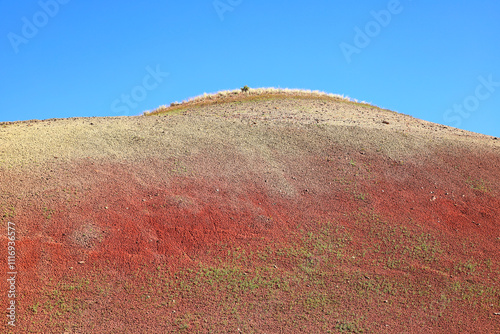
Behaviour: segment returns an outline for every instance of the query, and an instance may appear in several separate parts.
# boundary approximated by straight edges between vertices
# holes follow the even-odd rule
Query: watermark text
[[[7,293],[8,297],[7,315],[8,321],[8,325],[15,326],[16,318],[16,282],[17,278],[16,259],[16,233],[15,224],[11,222],[8,222],[7,230],[8,240],[8,246],[7,267],[8,265],[7,277],[8,289]]]
[[[355,36],[352,44],[344,42],[340,43],[339,46],[348,64],[351,63],[353,54],[359,54],[364,49],[370,45],[371,41],[381,33],[383,27],[387,27],[391,22],[394,15],[398,15],[404,10],[399,0],[390,0],[387,5],[387,8],[379,11],[369,11],[373,19],[366,23],[363,29],[357,26],[354,27]]]
[[[50,18],[54,18],[58,13],[61,5],[67,4],[70,0],[39,0],[38,4],[41,10],[35,12],[31,18],[31,20],[24,16],[21,18],[22,24],[20,35],[13,32],[8,32],[7,37],[15,53],[19,53],[19,46],[22,44],[28,44],[29,41],[38,35],[39,30],[46,26],[50,20]]]
[[[214,0],[212,4],[219,17],[219,18],[222,22],[224,19],[224,14],[229,11],[231,12],[244,1],[242,0]]]
[[[496,91],[500,86],[500,82],[495,82],[493,79],[493,75],[490,74],[487,78],[480,76],[476,79],[480,82],[475,88],[474,93],[464,98],[461,104],[454,104],[452,108],[446,110],[443,115],[443,118],[446,123],[452,126],[459,127],[462,123],[463,120],[469,118],[472,112],[474,112],[478,110],[482,101],[489,99]]]
[[[148,92],[153,90],[157,88],[164,80],[169,74],[160,70],[160,65],[156,65],[156,68],[154,69],[149,66],[146,67],[147,74],[143,78],[141,84],[135,86],[131,89],[129,94],[121,94],[120,98],[113,100],[111,104],[111,109],[113,113],[123,115],[129,115],[130,110],[134,109],[138,106],[138,102],[142,102],[147,98]]]

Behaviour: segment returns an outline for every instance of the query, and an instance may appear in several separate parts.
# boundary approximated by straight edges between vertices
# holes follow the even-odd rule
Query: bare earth
[[[16,309],[15,327],[10,326],[6,316],[0,326],[2,332],[23,333],[457,333],[461,332],[500,333],[500,208],[500,143],[496,138],[446,127],[371,106],[333,99],[272,96],[251,99],[237,98],[206,104],[184,104],[152,116],[104,118],[75,118],[0,124],[0,215],[2,226],[0,257],[8,259],[8,222],[15,223]],[[7,314],[9,284],[2,278],[0,304]],[[5,262],[4,278],[9,271]]]

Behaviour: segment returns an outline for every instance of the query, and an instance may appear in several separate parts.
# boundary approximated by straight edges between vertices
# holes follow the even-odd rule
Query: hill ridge
[[[8,222],[15,223],[18,273],[18,328],[24,332],[116,332],[127,333],[236,331],[251,332],[382,332],[386,333],[497,332],[500,328],[500,288],[500,264],[494,260],[500,257],[500,177],[500,157],[497,141],[488,136],[451,129],[374,107],[334,100],[274,98],[188,106],[149,116],[63,119],[14,123],[0,127],[0,220],[6,231]],[[0,306],[9,303],[7,294],[1,294]],[[0,247],[0,256],[7,257],[7,247]],[[8,240],[5,233],[0,239],[4,246]],[[5,279],[0,288],[8,291]]]

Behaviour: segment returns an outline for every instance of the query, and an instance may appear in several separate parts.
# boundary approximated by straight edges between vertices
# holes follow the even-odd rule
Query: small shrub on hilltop
[[[242,90],[240,91],[244,92],[248,92],[250,88],[246,85],[240,89]]]

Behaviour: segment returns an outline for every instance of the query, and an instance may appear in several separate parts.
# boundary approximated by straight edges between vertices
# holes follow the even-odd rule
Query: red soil
[[[15,329],[2,320],[2,332],[71,333],[261,332],[266,333],[318,332],[451,333],[465,332],[500,333],[499,263],[500,247],[500,155],[495,148],[444,141],[394,157],[379,150],[382,141],[360,145],[342,142],[334,133],[311,128],[283,127],[259,124],[244,137],[263,131],[272,135],[262,138],[264,151],[242,146],[226,145],[222,136],[214,135],[219,142],[208,151],[204,146],[187,154],[168,157],[158,153],[127,159],[109,157],[51,158],[42,164],[0,169],[2,221],[6,230],[8,220],[16,224],[17,305]],[[1,258],[7,259],[7,233],[2,234]],[[2,292],[0,304],[6,307],[10,299]],[[6,280],[1,280],[0,289],[7,292]],[[189,142],[189,132],[180,134]]]

